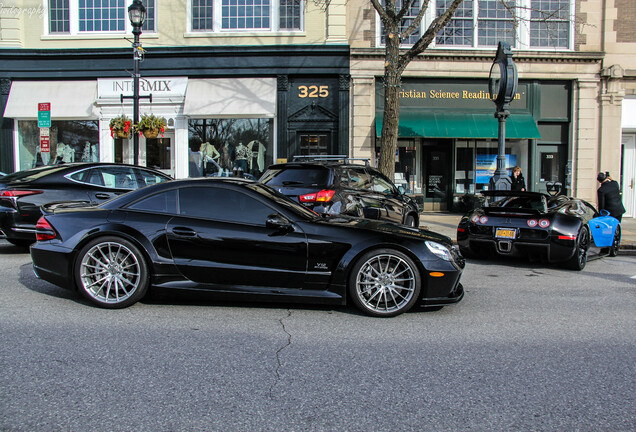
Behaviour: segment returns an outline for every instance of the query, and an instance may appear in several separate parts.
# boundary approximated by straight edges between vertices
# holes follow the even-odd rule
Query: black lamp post
[[[133,28],[134,41],[133,44],[134,71],[133,82],[133,124],[137,124],[139,120],[139,79],[140,75],[139,70],[139,62],[141,61],[142,53],[140,49],[141,45],[139,41],[142,27],[146,17],[146,9],[140,0],[134,0],[128,9],[129,19]],[[139,158],[139,135],[133,131],[133,140],[134,164],[138,166]]]
[[[495,59],[491,68],[489,80],[489,90],[491,97],[495,103],[497,108],[494,115],[498,120],[498,146],[497,167],[494,176],[490,179],[491,189],[500,190],[510,190],[510,180],[507,174],[505,164],[505,123],[507,118],[510,114],[509,109],[510,102],[514,99],[516,93],[518,81],[517,67],[512,58],[513,54],[509,43],[500,41],[498,47]]]

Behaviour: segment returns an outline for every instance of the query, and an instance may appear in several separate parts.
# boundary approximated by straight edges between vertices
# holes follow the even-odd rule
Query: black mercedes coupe
[[[460,220],[457,230],[457,241],[462,255],[468,257],[479,257],[494,253],[503,256],[525,257],[541,259],[551,263],[563,263],[568,269],[581,270],[585,267],[589,256],[616,256],[620,247],[621,231],[620,221],[610,216],[604,209],[600,212],[591,204],[583,200],[562,195],[552,195],[533,192],[499,191],[485,191],[481,194],[489,199],[489,203],[468,213]]]
[[[123,308],[141,299],[151,287],[212,291],[257,300],[296,301],[325,304],[345,304],[349,298],[359,309],[372,316],[389,317],[404,313],[415,305],[439,307],[460,301],[464,294],[460,279],[465,261],[446,236],[393,223],[340,216],[321,216],[263,184],[244,179],[219,177],[180,180],[159,184],[126,194],[94,207],[79,208],[75,205],[54,204],[43,206],[43,216],[37,224],[37,243],[31,247],[33,267],[38,277],[65,288],[75,289],[95,305],[108,308]]]

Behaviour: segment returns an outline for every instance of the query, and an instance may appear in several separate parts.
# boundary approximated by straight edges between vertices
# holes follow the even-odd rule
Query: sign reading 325
[[[329,85],[316,86],[318,85],[308,85],[310,86],[303,85],[298,86],[298,97],[303,98],[325,98],[329,96]]]

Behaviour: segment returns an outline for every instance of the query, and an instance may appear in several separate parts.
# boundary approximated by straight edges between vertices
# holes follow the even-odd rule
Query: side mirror
[[[376,220],[380,219],[381,214],[381,210],[379,208],[373,207],[365,207],[364,206],[363,211],[364,218],[368,219],[372,219]]]
[[[292,225],[290,221],[282,215],[276,213],[268,216],[266,222],[266,227],[275,229],[280,230],[293,230]]]
[[[398,192],[402,195],[404,195],[406,192],[405,188],[402,186],[398,186]]]

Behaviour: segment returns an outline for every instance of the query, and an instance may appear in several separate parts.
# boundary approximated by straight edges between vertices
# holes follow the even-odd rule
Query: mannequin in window
[[[247,147],[246,147],[241,141],[236,149],[235,167],[244,172],[246,172],[247,168],[247,163],[248,159],[251,159],[251,153]]]
[[[232,154],[232,149],[229,144],[230,143],[226,142],[221,149],[220,165],[225,171],[229,173],[232,167],[232,162],[231,158]]]
[[[251,157],[249,159],[249,164],[250,172],[254,173],[258,172],[260,174],[264,170],[265,164],[265,158],[266,146],[258,140],[254,140],[249,142],[247,147],[251,153]]]
[[[204,174],[209,172],[216,171],[214,164],[208,162],[218,161],[220,154],[214,145],[208,142],[205,142],[201,144],[200,150],[202,167],[202,171]]]

